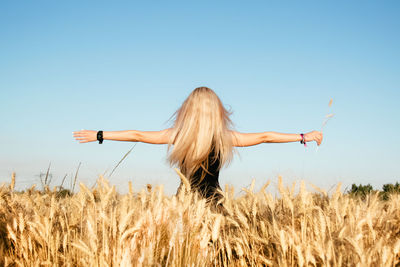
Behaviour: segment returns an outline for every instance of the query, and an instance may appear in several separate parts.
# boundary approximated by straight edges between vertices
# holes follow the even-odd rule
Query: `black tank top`
[[[218,156],[214,161],[214,151],[212,151],[209,156],[208,159],[209,164],[207,172],[200,167],[189,180],[192,190],[197,192],[203,197],[214,201],[218,200],[223,196],[217,192],[217,189],[221,189],[218,179],[219,177],[219,169],[220,161]],[[205,173],[205,177],[201,180],[202,173]]]

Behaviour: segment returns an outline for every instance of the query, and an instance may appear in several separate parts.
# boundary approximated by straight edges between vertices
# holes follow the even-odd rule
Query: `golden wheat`
[[[258,192],[254,192],[254,180],[243,196],[234,199],[234,188],[226,186],[223,214],[210,208],[204,199],[187,192],[191,185],[178,173],[182,180],[182,191],[176,196],[165,196],[162,186],[150,186],[135,193],[130,182],[128,194],[120,194],[103,177],[99,178],[94,189],[81,184],[79,192],[61,197],[56,190],[37,191],[33,187],[23,193],[14,191],[15,173],[11,185],[0,187],[0,266],[241,266],[398,266],[400,262],[400,197],[394,194],[389,201],[381,201],[377,195],[370,195],[364,201],[342,194],[339,185],[330,197],[325,190],[317,188],[317,192],[308,192],[304,181],[300,182],[299,193],[295,194],[295,183],[290,187],[285,187],[280,176],[278,180],[279,198],[266,191],[269,181]]]

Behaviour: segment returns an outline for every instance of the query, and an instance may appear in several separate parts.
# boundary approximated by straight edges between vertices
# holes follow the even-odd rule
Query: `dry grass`
[[[0,265],[5,266],[288,266],[399,266],[400,234],[400,197],[393,194],[391,201],[380,201],[378,195],[371,195],[364,202],[342,194],[339,187],[331,197],[322,190],[318,193],[311,193],[305,189],[304,183],[300,184],[299,193],[294,193],[294,188],[285,188],[279,178],[280,197],[276,198],[266,191],[267,184],[258,192],[253,192],[252,186],[243,197],[233,199],[233,188],[226,188],[225,215],[214,212],[194,195],[181,193],[176,197],[165,197],[162,187],[152,188],[135,193],[130,184],[128,194],[121,195],[101,177],[96,188],[90,189],[81,183],[79,192],[71,196],[59,197],[56,190],[48,190],[44,193],[31,189],[24,193],[13,193],[13,185],[0,187]]]

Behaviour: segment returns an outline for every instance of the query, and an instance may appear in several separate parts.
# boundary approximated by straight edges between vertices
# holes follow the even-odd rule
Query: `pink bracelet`
[[[300,134],[302,139],[300,142],[302,144],[304,144],[305,148],[307,146],[306,143],[304,136],[304,134],[302,133]]]

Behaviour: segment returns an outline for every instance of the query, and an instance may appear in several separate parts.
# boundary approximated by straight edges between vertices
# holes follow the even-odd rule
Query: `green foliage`
[[[396,184],[384,184],[382,188],[384,190],[381,192],[380,193],[383,200],[389,200],[391,194],[399,194],[400,192],[400,185],[397,181]]]
[[[352,196],[357,197],[358,197],[364,200],[368,194],[379,192],[378,193],[382,200],[389,200],[391,194],[400,194],[400,185],[397,181],[395,184],[384,184],[382,188],[382,191],[376,190],[369,184],[365,185],[359,184],[360,185],[352,184],[351,189],[350,189],[345,193],[347,193]]]
[[[346,193],[348,193],[352,196],[359,197],[362,199],[365,199],[365,197],[374,191],[372,186],[369,184],[365,185],[361,185],[361,183],[358,187],[356,184],[352,184],[352,185],[351,189]]]
[[[73,195],[73,192],[72,194],[71,190],[63,188],[59,188],[61,189],[56,193],[56,197],[59,198],[65,198]]]

